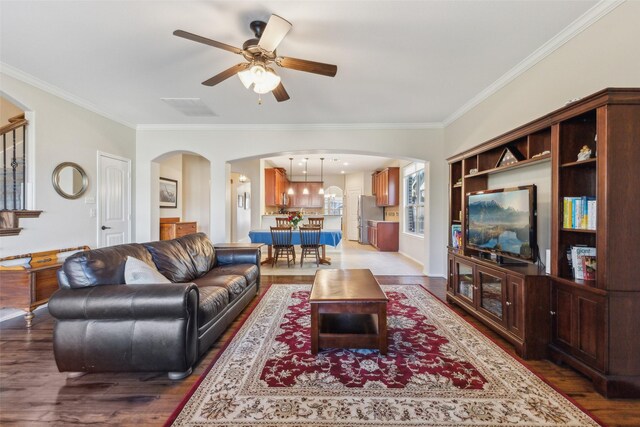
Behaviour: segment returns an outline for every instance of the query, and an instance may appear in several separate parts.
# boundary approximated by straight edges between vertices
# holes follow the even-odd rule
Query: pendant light
[[[324,195],[324,191],[323,172],[323,166],[324,158],[320,158],[321,162],[321,186],[317,194]]]
[[[288,159],[290,160],[289,179],[289,187],[287,193],[289,195],[293,195],[295,194],[292,185],[291,187],[292,171],[292,162],[293,158],[291,157]]]
[[[309,193],[308,187],[307,186],[308,168],[308,158],[305,158],[305,185],[303,189],[303,193],[304,195],[308,195]]]

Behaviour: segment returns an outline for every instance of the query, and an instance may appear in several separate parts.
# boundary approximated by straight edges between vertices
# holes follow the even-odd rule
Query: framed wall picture
[[[248,192],[244,192],[244,209],[247,210],[250,208],[250,193]]]
[[[237,207],[239,208],[243,208],[244,206],[244,196],[240,194],[237,197]]]
[[[159,190],[160,208],[177,208],[178,186],[178,181],[176,180],[160,177],[159,182]]]

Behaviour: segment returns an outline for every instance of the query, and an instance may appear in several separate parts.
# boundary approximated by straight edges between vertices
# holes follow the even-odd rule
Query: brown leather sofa
[[[58,274],[60,288],[49,300],[49,311],[56,320],[53,339],[55,359],[60,372],[167,371],[171,379],[179,379],[189,375],[194,364],[256,295],[260,284],[260,250],[249,248],[215,249],[205,234],[198,233],[176,239],[140,244],[126,244],[77,253],[67,259]],[[124,285],[124,272],[128,255],[153,266],[173,283]]]

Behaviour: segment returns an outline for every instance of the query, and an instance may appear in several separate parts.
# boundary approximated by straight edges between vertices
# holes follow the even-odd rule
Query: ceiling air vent
[[[218,117],[200,98],[161,98],[161,100],[186,116],[191,117]]]

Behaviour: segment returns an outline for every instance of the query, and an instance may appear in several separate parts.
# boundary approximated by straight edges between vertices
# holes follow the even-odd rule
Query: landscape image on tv
[[[492,192],[481,194],[470,194],[468,200],[467,246],[482,250],[501,253],[531,260],[532,256],[530,213],[531,206],[530,202],[529,189],[508,191]]]

